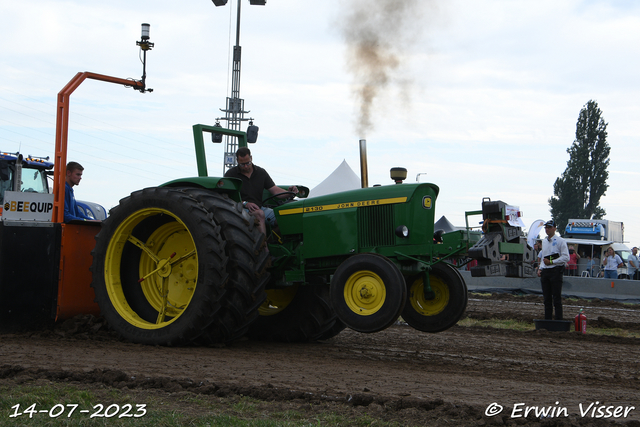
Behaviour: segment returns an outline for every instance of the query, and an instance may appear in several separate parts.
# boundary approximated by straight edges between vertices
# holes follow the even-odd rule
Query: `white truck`
[[[618,269],[618,279],[629,279],[628,268],[628,257],[632,252],[624,243],[624,226],[623,222],[606,220],[584,219],[569,219],[563,237],[569,246],[573,245],[581,258],[578,263],[578,274],[582,276],[596,277],[600,277],[602,272],[602,262],[609,247],[612,247],[616,253],[623,260],[624,266]],[[595,260],[595,265],[593,269],[588,268],[589,257]]]

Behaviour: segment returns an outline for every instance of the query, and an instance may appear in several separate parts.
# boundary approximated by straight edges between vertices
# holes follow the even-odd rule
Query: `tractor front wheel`
[[[467,303],[467,289],[462,276],[451,267],[444,264],[434,264],[429,275],[429,284],[435,296],[433,299],[425,299],[423,275],[416,276],[408,285],[407,301],[401,317],[412,327],[423,332],[440,332],[449,328],[456,324],[464,313]]]
[[[406,297],[406,287],[404,279],[400,271],[388,258],[375,254],[359,254],[350,257],[337,268],[332,278],[330,295],[332,305],[340,320],[349,327],[359,332],[371,333],[380,331],[388,327],[397,320],[404,306]]]

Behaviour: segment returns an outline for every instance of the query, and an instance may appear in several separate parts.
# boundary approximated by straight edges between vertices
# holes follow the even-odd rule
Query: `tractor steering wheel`
[[[283,200],[282,203],[285,203],[286,201],[291,199],[297,195],[298,193],[291,191],[286,191],[271,196],[263,200],[263,205],[264,205],[269,201],[284,194],[287,194],[291,197],[287,197],[289,198]]]

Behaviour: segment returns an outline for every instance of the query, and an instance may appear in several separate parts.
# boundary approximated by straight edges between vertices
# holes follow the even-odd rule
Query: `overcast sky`
[[[316,186],[345,159],[359,176],[358,139],[367,138],[369,184],[390,184],[389,169],[400,165],[409,169],[407,182],[428,181],[440,186],[435,218],[445,215],[456,225],[464,225],[464,212],[480,209],[483,196],[521,207],[526,225],[550,217],[548,201],[556,178],[565,170],[579,112],[589,100],[596,100],[608,125],[608,142],[611,146],[609,188],[601,203],[610,220],[625,222],[625,240],[640,246],[639,190],[640,122],[638,75],[640,56],[640,3],[632,1],[545,1],[484,0],[398,1],[393,2],[369,0],[336,1],[268,0],[266,7],[242,3],[241,44],[243,48],[241,96],[260,130],[259,142],[251,147],[255,163],[266,168],[277,183]],[[191,127],[195,123],[214,124],[230,90],[230,47],[235,41],[236,0],[217,8],[208,0],[167,1],[149,0],[94,2],[75,0],[25,0],[0,4],[0,150],[53,157],[57,94],[77,72],[88,71],[138,80],[143,72],[135,42],[140,39],[140,23],[149,22],[154,49],[148,54],[147,83],[155,91],[143,94],[112,84],[87,80],[72,94],[68,159],[82,162],[86,173],[75,193],[78,199],[97,201],[109,209],[134,190],[197,174]],[[369,123],[363,124],[362,100],[355,93],[368,78],[352,46],[359,27],[383,49],[384,73],[369,105]],[[223,146],[208,144],[209,174],[222,175]],[[366,3],[368,16],[355,13]]]

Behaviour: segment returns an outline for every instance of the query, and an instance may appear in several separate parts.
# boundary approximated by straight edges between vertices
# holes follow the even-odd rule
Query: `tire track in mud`
[[[395,325],[377,334],[362,334],[347,330],[330,340],[321,343],[289,344],[240,341],[228,346],[210,347],[155,347],[126,343],[116,338],[97,322],[84,318],[55,329],[19,334],[0,334],[0,383],[27,382],[43,378],[53,381],[74,381],[89,387],[107,386],[132,390],[156,390],[168,393],[186,392],[212,396],[246,395],[267,401],[298,402],[301,408],[308,402],[330,402],[350,408],[361,408],[383,414],[389,413],[411,425],[421,425],[430,416],[454,419],[465,425],[481,420],[484,408],[494,401],[507,408],[518,402],[534,405],[552,405],[557,401],[576,412],[579,403],[602,402],[639,407],[627,420],[640,420],[640,339],[537,331],[522,332],[489,328],[456,326],[439,334],[420,333],[405,325]],[[542,307],[538,301],[528,299],[523,302],[471,298],[467,316],[493,316],[538,318]],[[587,306],[590,325],[605,316],[613,322],[640,324],[640,309],[598,304]],[[591,425],[578,419],[575,425]]]

